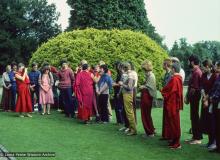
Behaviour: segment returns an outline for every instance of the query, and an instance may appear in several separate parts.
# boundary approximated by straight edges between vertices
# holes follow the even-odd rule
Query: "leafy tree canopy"
[[[54,4],[49,5],[46,0],[1,0],[0,3],[0,54],[1,54],[0,59],[0,66],[4,66],[14,61],[27,63],[30,57],[32,52],[35,51],[38,46],[42,43],[46,41],[50,38],[60,33],[61,29],[57,22],[59,15]]]
[[[190,72],[190,69],[188,65],[188,57],[193,54],[197,55],[202,63],[205,59],[209,59],[213,61],[213,63],[214,63],[219,60],[220,60],[220,42],[216,41],[204,41],[198,42],[192,45],[189,44],[185,38],[181,38],[178,43],[176,40],[173,45],[170,51],[170,56],[174,56],[179,58],[188,76]]]
[[[147,17],[147,14],[145,8],[144,0],[113,0],[115,1],[109,0],[67,0],[67,2],[70,6],[72,8],[71,12],[71,16],[69,19],[69,26],[68,30],[77,29],[84,29],[90,27],[100,29],[128,29],[136,31],[141,31],[146,34],[151,38],[161,45],[162,45],[162,38],[156,31],[154,26],[152,25]]]
[[[113,73],[114,77],[116,74],[114,67],[114,63],[117,61],[131,61],[134,65],[139,74],[140,82],[143,82],[144,78],[144,73],[141,68],[141,64],[145,59],[149,59],[153,62],[154,70],[157,80],[158,87],[162,86],[161,85],[161,79],[163,72],[162,65],[164,59],[168,57],[166,51],[160,47],[157,43],[144,34],[137,32],[133,32],[129,30],[106,30],[88,29],[84,30],[77,30],[63,33],[44,44],[34,53],[29,63],[36,62],[41,64],[45,61],[47,61],[52,65],[59,67],[61,59],[65,58],[69,61],[72,68],[76,68],[82,59],[86,59],[90,64],[95,65],[101,60],[106,62]]]

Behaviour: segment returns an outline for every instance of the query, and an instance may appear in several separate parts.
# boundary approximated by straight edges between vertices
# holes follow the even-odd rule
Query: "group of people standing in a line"
[[[42,115],[49,114],[51,105],[63,110],[66,116],[72,118],[76,116],[86,124],[90,123],[91,118],[94,114],[97,121],[105,124],[110,121],[112,114],[110,99],[111,90],[114,90],[114,104],[117,124],[125,125],[118,131],[123,131],[127,136],[137,135],[136,96],[139,89],[141,92],[141,100],[140,104],[142,121],[145,132],[144,137],[152,137],[156,134],[151,113],[152,107],[156,106],[157,96],[156,78],[153,72],[153,65],[151,61],[145,60],[141,66],[145,74],[145,80],[143,84],[138,87],[138,75],[131,62],[116,62],[115,67],[117,74],[115,82],[111,77],[111,72],[105,62],[101,61],[95,67],[90,67],[86,60],[82,60],[74,72],[65,59],[60,62],[60,69],[59,71],[48,63],[44,63],[39,72],[37,63],[33,63],[31,71],[29,73],[22,63],[9,65],[6,67],[6,71],[2,77],[3,87],[2,106],[5,111],[11,110],[20,113],[20,117],[26,116],[30,117],[36,103],[38,104],[38,110]],[[187,95],[183,98],[183,83],[185,78],[185,74],[178,59],[173,57],[164,60],[163,68],[166,72],[164,76],[163,85],[161,92],[164,99],[163,116],[162,122],[163,126],[161,140],[167,140],[169,148],[174,149],[181,148],[180,139],[181,134],[180,123],[180,112],[183,108],[184,101],[190,104],[190,113],[192,132],[193,138],[185,141],[190,144],[201,144],[202,134],[204,133],[209,135],[208,149],[220,152],[220,75],[220,62],[213,65],[211,61],[207,60],[202,63],[202,72],[199,65],[199,59],[193,55],[188,58],[192,72],[189,82]],[[199,104],[202,96],[201,118],[199,115]]]
[[[198,56],[189,56],[189,64],[192,69],[191,79],[189,79],[188,90],[185,99],[185,103],[190,105],[190,112],[191,126],[192,138],[186,141],[187,143],[192,144],[201,144],[203,139],[202,134],[208,134],[208,138],[209,140],[207,145],[206,145],[208,149],[212,152],[220,152],[220,61],[216,62],[214,65],[211,60],[207,60],[203,61],[201,67]],[[200,103],[201,101],[201,114],[199,113]]]

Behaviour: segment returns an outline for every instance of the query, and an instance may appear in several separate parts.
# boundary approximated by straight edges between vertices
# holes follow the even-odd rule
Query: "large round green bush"
[[[105,61],[109,66],[113,73],[113,78],[115,75],[115,71],[113,67],[114,62],[118,60],[123,61],[132,61],[134,64],[139,74],[140,82],[143,82],[144,77],[144,73],[141,69],[141,63],[146,59],[152,60],[154,67],[154,72],[156,76],[158,84],[158,87],[161,86],[161,78],[163,71],[162,67],[163,61],[167,56],[166,51],[162,49],[159,45],[144,34],[139,32],[135,32],[128,30],[106,30],[88,29],[83,30],[75,30],[71,32],[65,32],[50,40],[46,43],[39,47],[37,51],[33,55],[29,63],[36,62],[40,64],[46,61],[50,63],[55,66],[59,66],[60,59],[66,58],[70,63],[71,67],[75,68],[79,63],[82,59],[86,59],[91,65],[97,64],[101,60]]]

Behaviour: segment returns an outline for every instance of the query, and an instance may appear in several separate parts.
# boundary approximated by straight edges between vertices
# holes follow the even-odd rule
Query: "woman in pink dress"
[[[40,92],[39,93],[39,103],[43,106],[43,110],[42,114],[43,116],[46,112],[46,106],[47,108],[47,113],[49,116],[50,112],[50,105],[53,104],[54,104],[54,102],[52,88],[54,82],[52,74],[51,74],[49,66],[44,66],[42,72],[42,73],[39,77]]]
[[[27,118],[28,117],[33,117],[28,113],[32,112],[32,104],[30,90],[29,88],[30,82],[29,78],[27,74],[27,68],[25,68],[24,64],[20,63],[18,66],[18,72],[15,73],[15,77],[17,86],[17,91],[18,95],[16,104],[16,108],[15,111],[20,113],[20,117],[24,117],[23,113],[26,113]]]

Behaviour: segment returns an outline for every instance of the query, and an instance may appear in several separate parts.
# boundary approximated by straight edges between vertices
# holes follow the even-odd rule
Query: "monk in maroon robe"
[[[88,64],[84,64],[82,67],[82,71],[77,74],[75,84],[75,88],[74,86],[76,96],[79,103],[78,112],[78,118],[82,120],[87,124],[90,119],[91,115],[92,117],[93,101],[93,96],[94,92],[93,87],[93,77],[91,72],[89,72],[88,68]]]
[[[169,132],[167,136],[167,138],[171,140],[169,146],[172,149],[176,149],[181,148],[180,141],[181,132],[180,125],[180,110],[184,109],[183,108],[183,89],[182,78],[180,74],[179,73],[180,69],[180,65],[178,64],[173,64],[172,67],[173,76],[172,77],[168,83],[161,91],[162,95],[164,98],[164,105],[166,112],[167,122],[165,126],[164,125],[165,129],[169,130]]]

